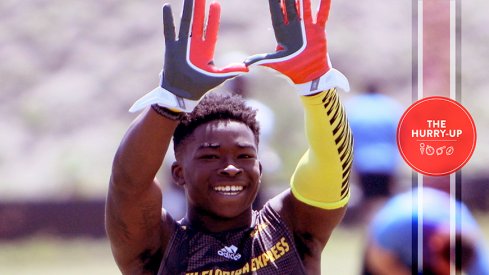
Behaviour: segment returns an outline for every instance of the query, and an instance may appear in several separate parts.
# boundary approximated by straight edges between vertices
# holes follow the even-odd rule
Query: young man
[[[176,38],[171,10],[166,4],[163,11],[166,48],[165,59],[160,85],[135,103],[131,110],[145,109],[128,130],[115,156],[106,207],[106,225],[114,257],[123,274],[320,274],[321,253],[333,230],[343,217],[349,197],[349,177],[352,158],[352,137],[335,87],[349,88],[346,78],[329,65],[324,27],[329,13],[330,0],[321,1],[317,18],[313,23],[310,0],[299,1],[297,6],[295,0],[270,0],[270,9],[279,50],[275,53],[250,57],[244,64],[232,65],[222,69],[215,67],[212,62],[218,27],[219,3],[211,4],[205,32],[204,29],[205,0],[185,0],[178,39]],[[246,71],[251,64],[258,64],[275,69],[292,80],[304,105],[306,132],[310,146],[299,163],[291,180],[291,187],[270,200],[261,211],[253,211],[251,206],[260,183],[262,168],[257,155],[259,129],[254,113],[239,97],[221,96],[206,93],[226,80]],[[183,220],[177,222],[161,207],[163,196],[159,185],[154,179],[173,136],[176,160],[171,169],[174,181],[185,189],[187,202],[187,213]]]

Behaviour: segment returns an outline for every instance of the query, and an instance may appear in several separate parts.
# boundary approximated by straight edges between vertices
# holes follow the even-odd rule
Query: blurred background
[[[103,221],[104,202],[114,154],[125,131],[136,115],[127,111],[133,102],[158,84],[163,57],[163,44],[161,7],[164,1],[119,1],[1,0],[0,8],[0,274],[119,274],[105,236]],[[348,77],[352,88],[350,93],[340,93],[346,103],[364,93],[371,84],[405,110],[412,102],[412,1],[366,1],[333,1],[328,27],[329,53],[334,66]],[[484,0],[462,1],[462,103],[472,115],[477,126],[478,142],[473,157],[463,170],[463,198],[482,226],[486,243],[489,238],[489,186],[487,164],[489,160],[489,78],[487,74],[489,37],[486,28],[489,23],[486,13],[489,4]],[[306,148],[301,107],[288,82],[272,71],[254,67],[250,73],[240,79],[245,85],[247,96],[267,106],[273,115],[264,158],[269,162],[264,171],[266,179],[262,192],[265,199],[285,188],[299,158]],[[221,30],[216,51],[216,65],[223,65],[233,58],[274,51],[275,42],[268,11],[268,1],[247,1],[227,0],[222,2]],[[323,274],[359,274],[364,246],[366,219],[360,219],[358,210],[364,202],[358,174],[352,176],[352,195],[351,208],[341,226],[336,230],[324,252]],[[392,194],[411,187],[411,170],[401,161],[392,171]],[[182,1],[171,0],[174,14],[180,15]],[[166,170],[162,169],[160,177],[165,181]],[[228,90],[232,86],[224,85],[217,90]]]

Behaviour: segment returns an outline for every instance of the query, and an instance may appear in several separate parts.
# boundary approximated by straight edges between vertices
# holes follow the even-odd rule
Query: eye
[[[216,154],[206,154],[199,156],[199,159],[217,159],[220,157]]]
[[[238,155],[238,158],[241,159],[256,159],[256,155],[254,154],[249,154],[246,153]]]

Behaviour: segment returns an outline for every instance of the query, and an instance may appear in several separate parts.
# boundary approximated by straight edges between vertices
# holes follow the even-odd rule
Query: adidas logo
[[[238,248],[236,246],[232,245],[230,247],[226,246],[218,251],[218,255],[235,261],[239,260],[241,258],[241,254],[237,253]]]

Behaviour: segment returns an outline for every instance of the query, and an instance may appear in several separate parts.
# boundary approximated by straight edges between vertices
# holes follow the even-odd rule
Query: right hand
[[[221,84],[226,80],[248,71],[244,63],[231,64],[222,68],[217,68],[213,62],[215,47],[218,35],[220,16],[220,4],[216,2],[211,3],[206,29],[204,29],[205,23],[205,14],[206,0],[185,0],[183,10],[178,38],[176,37],[175,26],[171,8],[169,4],[163,5],[163,19],[165,42],[166,47],[164,64],[159,87],[146,95],[135,103],[130,111],[136,111],[155,103],[168,108],[181,111],[190,112],[204,95],[210,90]]]

